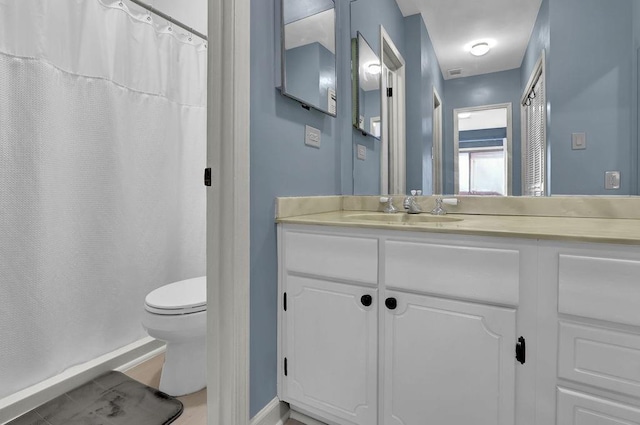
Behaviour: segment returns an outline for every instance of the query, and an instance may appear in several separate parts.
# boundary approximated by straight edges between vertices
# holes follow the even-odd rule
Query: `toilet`
[[[206,276],[202,276],[172,283],[161,287],[149,293],[145,299],[145,310],[142,321],[143,326],[151,337],[166,342],[165,362],[162,369],[159,390],[172,396],[180,396],[198,391],[206,387]]]

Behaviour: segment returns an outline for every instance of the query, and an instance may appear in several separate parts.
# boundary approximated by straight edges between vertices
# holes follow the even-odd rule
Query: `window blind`
[[[524,155],[523,162],[524,172],[523,191],[523,195],[528,196],[545,196],[545,162],[546,140],[545,88],[544,75],[540,70],[531,90],[525,98],[523,102],[525,121],[525,136],[523,150]]]

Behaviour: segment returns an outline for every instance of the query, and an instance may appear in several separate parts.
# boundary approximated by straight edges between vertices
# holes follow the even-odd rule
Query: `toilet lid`
[[[206,276],[199,277],[180,281],[169,284],[156,289],[148,294],[145,299],[145,307],[147,311],[157,314],[165,314],[167,315],[192,313],[206,310]]]

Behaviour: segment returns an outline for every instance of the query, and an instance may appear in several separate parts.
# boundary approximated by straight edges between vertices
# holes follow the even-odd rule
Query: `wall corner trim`
[[[290,412],[288,404],[280,401],[277,397],[272,400],[259,412],[250,420],[250,425],[283,425],[289,417]]]

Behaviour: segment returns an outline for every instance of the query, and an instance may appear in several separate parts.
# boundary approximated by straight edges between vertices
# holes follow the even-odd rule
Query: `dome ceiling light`
[[[381,65],[377,63],[373,63],[368,66],[368,72],[373,75],[377,75],[381,73]]]
[[[487,54],[496,44],[495,40],[491,39],[483,39],[479,40],[476,40],[469,43],[464,47],[464,50],[470,53],[475,56],[482,56]]]
[[[490,47],[488,43],[484,42],[482,42],[476,44],[471,47],[470,52],[472,55],[477,56],[482,56],[486,54],[490,51]]]

